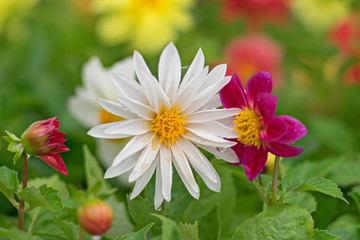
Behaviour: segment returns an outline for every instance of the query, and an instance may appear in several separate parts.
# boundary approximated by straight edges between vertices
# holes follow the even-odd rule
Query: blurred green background
[[[87,129],[73,117],[68,108],[68,99],[75,94],[75,87],[82,85],[82,66],[93,56],[98,56],[106,68],[131,55],[135,49],[139,50],[156,77],[159,55],[168,42],[173,41],[178,49],[183,66],[188,66],[199,48],[203,50],[207,65],[214,66],[220,63],[227,63],[229,76],[236,71],[244,84],[255,71],[266,70],[273,74],[275,87],[274,93],[279,96],[277,114],[291,115],[305,123],[309,131],[308,135],[296,145],[306,148],[302,154],[295,158],[282,160],[283,174],[292,173],[307,176],[324,176],[338,183],[345,193],[350,205],[335,200],[326,202],[322,196],[315,195],[317,202],[317,211],[313,212],[316,227],[327,228],[331,222],[336,231],[336,219],[347,218],[340,222],[353,223],[355,227],[360,225],[360,216],[352,196],[360,193],[360,157],[360,3],[356,0],[282,0],[276,1],[196,0],[123,0],[0,0],[0,135],[5,135],[4,130],[9,130],[19,136],[32,122],[56,116],[61,121],[60,131],[67,133],[67,146],[72,150],[62,154],[70,176],[60,178],[80,186],[84,184],[82,145],[88,144],[92,152],[96,153],[95,140],[86,135]],[[32,158],[30,162],[30,177],[54,175],[54,170],[38,159]],[[1,138],[0,143],[0,164],[21,171],[21,164],[12,165],[12,156],[6,149],[8,144]],[[0,195],[0,206],[3,213],[16,214],[4,197]],[[125,186],[120,194],[131,190]],[[260,210],[254,206],[254,213]]]

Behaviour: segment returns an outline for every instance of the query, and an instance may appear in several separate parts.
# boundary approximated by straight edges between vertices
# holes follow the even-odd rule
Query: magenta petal
[[[231,108],[235,107],[238,108],[242,108],[247,107],[246,95],[245,94],[244,89],[239,78],[238,77],[235,72],[232,77],[229,83],[222,88],[219,93],[220,97],[222,103],[225,108]]]
[[[247,84],[246,91],[247,101],[250,108],[253,108],[255,98],[257,94],[262,93],[271,93],[273,85],[271,76],[268,72],[262,71],[253,75],[250,79]]]
[[[264,128],[260,130],[259,134],[259,138],[264,141],[270,142],[275,141],[279,139],[287,133],[287,128],[285,122],[281,119],[277,117],[273,117],[265,126],[264,124]]]
[[[247,177],[250,181],[252,181],[261,173],[265,166],[267,159],[268,154],[268,150],[267,149],[262,147],[258,148],[255,146],[248,146],[244,154],[243,161],[243,163],[244,171]]]
[[[308,131],[306,127],[298,120],[292,117],[285,115],[281,115],[276,117],[282,119],[285,123],[287,127],[287,133],[279,139],[276,141],[279,143],[287,144],[296,142],[302,138],[306,135]]]
[[[228,139],[227,140],[238,142],[236,143],[239,143],[231,147],[233,149],[237,156],[239,160],[239,162],[237,163],[230,163],[228,164],[239,166],[237,165],[242,165],[243,163],[243,159],[244,153],[247,147],[243,144],[239,142],[235,139],[236,140]]]
[[[283,144],[274,142],[270,142],[268,147],[271,153],[277,156],[284,157],[294,157],[302,153],[304,149],[300,147]]]
[[[277,96],[267,93],[260,93],[256,95],[254,103],[254,109],[258,115],[262,116],[263,123],[267,123],[270,119],[272,119],[275,114],[276,108],[277,103],[279,98]]]
[[[43,155],[37,155],[37,157],[41,159],[45,162],[50,166],[62,174],[68,176],[68,173],[64,162],[61,156],[57,154],[47,154]]]

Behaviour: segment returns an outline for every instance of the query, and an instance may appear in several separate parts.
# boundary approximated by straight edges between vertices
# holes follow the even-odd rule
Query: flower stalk
[[[18,211],[18,228],[19,230],[23,230],[24,226],[24,220],[25,208],[24,210],[25,203],[23,199],[21,197]],[[27,187],[28,173],[28,156],[25,151],[22,153],[23,161],[23,166],[24,170],[23,177],[22,190],[23,190]]]
[[[280,157],[276,155],[275,160],[273,173],[272,188],[272,193],[271,202],[271,206],[277,205],[277,187],[278,175],[279,167]]]

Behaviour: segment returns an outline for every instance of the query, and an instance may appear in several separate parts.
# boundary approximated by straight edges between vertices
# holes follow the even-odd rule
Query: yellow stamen
[[[160,138],[160,143],[165,143],[166,147],[170,144],[174,144],[176,139],[180,140],[180,135],[184,134],[186,130],[182,127],[188,122],[183,119],[187,116],[178,115],[179,109],[176,107],[172,107],[174,108],[166,109],[164,105],[160,112],[152,122],[150,127],[152,132],[154,130],[154,139],[158,135]]]
[[[245,145],[260,146],[259,132],[261,127],[261,120],[262,118],[257,115],[254,111],[247,108],[243,108],[245,109],[237,115],[236,114],[234,122],[236,126],[233,128],[237,131],[238,135],[238,136],[237,140]]]
[[[99,116],[99,120],[100,124],[115,122],[126,120],[124,118],[117,116],[103,109],[100,112]]]

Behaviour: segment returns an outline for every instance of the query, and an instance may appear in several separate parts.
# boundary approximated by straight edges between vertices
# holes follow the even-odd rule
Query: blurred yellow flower
[[[349,11],[348,7],[345,1],[333,0],[292,0],[291,7],[296,17],[310,30],[316,32],[320,31],[321,32],[327,31],[332,25],[341,18],[347,15]]]
[[[96,30],[103,42],[108,45],[114,45],[119,43],[128,42],[136,49],[146,53],[153,53],[163,48],[168,42],[176,39],[178,31],[184,31],[190,29],[193,23],[192,17],[189,11],[194,3],[194,0],[93,0],[93,9],[99,18],[97,22]]]
[[[22,22],[23,18],[29,11],[38,1],[39,0],[0,0],[0,36],[2,36],[5,31],[5,29],[11,29],[8,34],[12,35],[16,35],[24,31]]]

